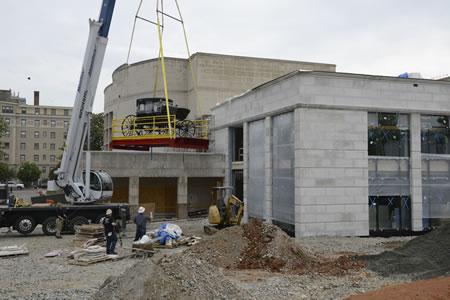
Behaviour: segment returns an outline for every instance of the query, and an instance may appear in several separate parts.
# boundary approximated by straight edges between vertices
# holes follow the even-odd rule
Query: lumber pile
[[[69,259],[72,259],[68,263],[76,265],[85,266],[96,263],[112,259],[113,258],[106,254],[106,248],[99,246],[90,246],[85,249],[76,250],[70,253]]]
[[[103,226],[100,224],[84,224],[86,225],[76,226],[75,231],[76,233],[73,242],[74,247],[86,248],[90,246],[105,246],[105,239]]]
[[[25,245],[18,246],[17,245],[0,247],[0,257],[14,256],[21,255],[25,255],[29,254],[29,252]]]

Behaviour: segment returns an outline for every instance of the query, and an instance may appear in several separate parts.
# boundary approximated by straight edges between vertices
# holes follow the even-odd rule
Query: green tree
[[[94,114],[93,112],[91,119],[91,124],[90,122],[91,127],[90,138],[90,150],[98,151],[102,150],[103,144],[104,121],[104,114],[102,113]]]
[[[0,163],[0,182],[5,182],[11,179],[15,178],[15,173],[13,169],[9,168],[7,164],[3,163]]]
[[[35,163],[31,162],[24,162],[20,167],[17,173],[17,178],[19,178],[24,184],[27,187],[31,186],[31,183],[38,180],[40,176],[41,172],[37,165]]]

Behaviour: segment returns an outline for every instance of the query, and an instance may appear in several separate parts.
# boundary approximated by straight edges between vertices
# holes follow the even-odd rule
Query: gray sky
[[[337,64],[338,72],[348,72],[396,76],[404,72],[421,72],[424,77],[431,78],[450,73],[450,0],[308,0],[221,0],[178,0],[186,24],[191,52],[205,52],[332,63]],[[88,19],[98,17],[101,0],[0,0],[0,89],[11,89],[17,91],[31,103],[33,90],[41,90],[41,104],[72,106],[88,33]],[[111,81],[112,71],[125,62],[135,13],[140,0],[117,0],[108,46],[93,111],[98,112],[103,111],[103,90]],[[156,28],[148,23],[139,22],[136,29],[135,43],[132,49],[131,62],[155,57],[158,51]],[[186,57],[181,27],[175,23],[166,23],[165,56]],[[142,16],[154,20],[156,0],[144,0]],[[172,0],[165,0],[166,12],[175,13]]]

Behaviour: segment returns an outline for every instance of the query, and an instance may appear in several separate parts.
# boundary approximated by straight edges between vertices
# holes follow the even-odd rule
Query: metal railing
[[[171,139],[180,137],[185,138],[208,139],[209,120],[177,120],[175,115],[170,115],[169,121],[166,115],[143,117],[137,117],[133,115],[130,115],[122,119],[113,119],[112,124],[112,140],[135,139]]]

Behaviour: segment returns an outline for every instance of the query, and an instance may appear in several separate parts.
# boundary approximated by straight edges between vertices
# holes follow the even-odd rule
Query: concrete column
[[[248,122],[243,123],[243,193],[244,209],[243,220],[242,218],[243,223],[247,223],[248,221],[248,211],[247,207],[248,191],[247,186],[248,188],[248,141],[249,129]]]
[[[412,220],[412,227],[413,231],[419,231],[423,230],[423,219],[422,196],[422,168],[421,145],[421,125],[420,114],[416,113],[410,115],[410,139],[411,139],[410,143],[411,147],[410,152],[410,185]]]
[[[231,132],[232,134],[232,129],[228,127],[225,133],[225,173],[224,186],[231,186],[232,184],[232,143],[232,137]]]
[[[264,144],[265,154],[265,186],[264,201],[265,205],[264,210],[264,218],[267,223],[272,223],[272,120],[270,116],[267,116],[264,123],[265,127],[265,140]]]
[[[188,178],[185,176],[180,176],[179,178],[178,176],[177,191],[177,217],[180,218],[186,218],[188,217],[187,210],[187,203],[188,197],[187,193],[188,187]]]
[[[135,176],[129,178],[129,203],[132,214],[137,211],[137,209],[139,205],[139,177]]]
[[[295,150],[294,159],[294,164],[295,168],[294,172],[295,188],[294,196],[295,224],[295,236],[298,237],[302,236],[304,233],[300,224],[301,220],[300,215],[301,217],[301,200],[300,196],[301,192],[300,185],[301,180],[300,173],[300,168],[298,167],[300,164],[300,152],[301,154],[300,145],[301,147],[300,141],[301,137],[300,132],[300,125],[301,109],[297,108],[294,112],[294,122],[293,126],[294,130],[294,152]]]

